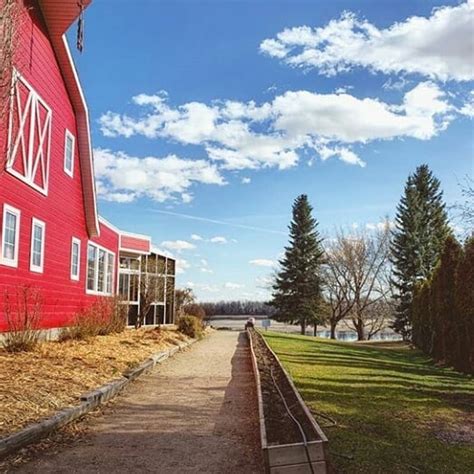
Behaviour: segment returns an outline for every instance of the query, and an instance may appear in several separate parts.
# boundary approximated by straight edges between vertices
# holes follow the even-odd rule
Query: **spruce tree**
[[[312,216],[312,208],[306,195],[299,195],[293,205],[293,218],[289,227],[290,233],[289,245],[285,249],[285,254],[280,262],[280,270],[277,275],[273,287],[273,299],[271,303],[277,310],[276,319],[293,324],[298,323],[301,327],[301,333],[304,334],[307,324],[317,324],[321,322],[319,315],[319,306],[321,302],[321,266],[323,255],[321,240],[317,228],[318,223]]]
[[[404,194],[401,199],[397,209],[391,249],[393,268],[393,283],[396,290],[397,307],[395,319],[391,327],[405,339],[411,338],[412,308],[413,295],[417,283],[430,277],[440,257],[446,237],[451,234],[439,181],[432,173],[427,165],[421,165],[416,170],[414,174],[409,176],[405,186]]]

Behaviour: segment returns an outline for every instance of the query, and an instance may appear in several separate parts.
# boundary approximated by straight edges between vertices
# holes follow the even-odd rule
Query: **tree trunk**
[[[362,341],[365,340],[365,336],[364,325],[359,321],[356,326],[357,332],[358,341]]]
[[[313,336],[316,337],[317,335],[317,324],[315,323],[313,327]]]
[[[305,335],[306,333],[306,320],[304,319],[300,321],[301,329],[301,335]]]
[[[330,338],[335,340],[336,338],[336,327],[337,323],[331,321],[330,324]]]

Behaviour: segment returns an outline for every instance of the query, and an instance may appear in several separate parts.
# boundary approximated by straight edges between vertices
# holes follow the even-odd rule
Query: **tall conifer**
[[[300,324],[303,335],[307,325],[321,322],[319,316],[319,306],[321,302],[321,271],[320,267],[323,256],[320,237],[317,228],[318,223],[312,216],[312,208],[306,195],[299,195],[293,205],[293,218],[289,227],[290,233],[290,243],[285,249],[284,257],[280,262],[280,268],[273,286],[273,299],[271,303],[277,310],[276,319],[287,322]]]
[[[412,306],[413,295],[417,283],[430,277],[439,259],[446,237],[451,234],[439,181],[432,173],[427,165],[421,165],[416,170],[414,174],[409,176],[405,188],[404,193],[397,208],[397,212],[391,250],[393,267],[393,282],[396,289],[397,306],[396,317],[392,326],[394,330],[398,332],[406,339],[411,338]]]

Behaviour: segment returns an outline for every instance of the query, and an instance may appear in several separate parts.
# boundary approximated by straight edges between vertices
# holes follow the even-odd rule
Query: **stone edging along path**
[[[4,438],[0,439],[0,460],[12,453],[44,437],[53,431],[82,416],[116,396],[126,386],[141,375],[151,370],[158,364],[173,356],[179,351],[183,350],[199,340],[194,339],[186,343],[181,344],[166,351],[159,352],[152,355],[136,367],[125,372],[121,378],[112,381],[92,391],[83,394],[80,398],[80,404],[72,407],[63,409],[52,416],[40,422],[32,424],[23,429]]]

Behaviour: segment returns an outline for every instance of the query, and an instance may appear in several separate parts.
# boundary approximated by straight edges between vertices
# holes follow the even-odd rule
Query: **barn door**
[[[13,92],[11,100],[9,130],[7,170],[12,174],[43,194],[47,194],[48,188],[51,130],[51,110],[45,102],[25,79],[15,70],[13,82]]]

